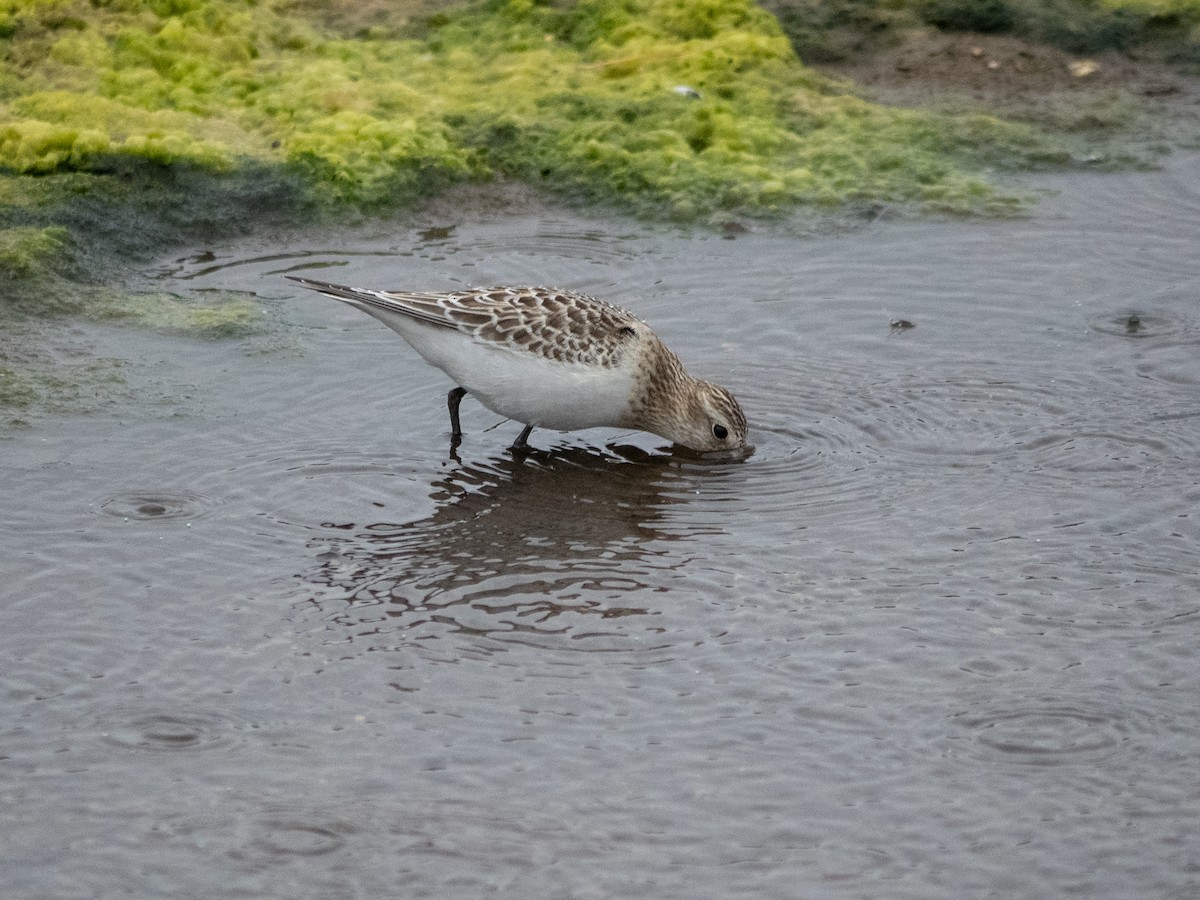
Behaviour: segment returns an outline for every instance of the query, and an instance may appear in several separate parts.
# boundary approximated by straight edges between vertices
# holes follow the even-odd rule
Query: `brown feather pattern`
[[[399,307],[420,320],[465,332],[479,340],[533,353],[558,362],[609,367],[616,366],[639,328],[646,329],[644,323],[630,312],[607,302],[577,292],[540,287],[493,287],[442,293],[392,291],[379,293],[388,300],[392,309]]]

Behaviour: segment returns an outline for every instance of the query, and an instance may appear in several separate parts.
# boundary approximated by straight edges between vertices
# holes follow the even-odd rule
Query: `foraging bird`
[[[724,387],[689,376],[680,361],[642,320],[617,306],[576,292],[539,287],[497,287],[441,293],[367,290],[293,276],[285,276],[313,290],[367,312],[401,335],[427,362],[446,373],[457,385],[447,394],[454,447],[460,442],[459,403],[468,392],[495,413],[526,425],[511,448],[523,449],[534,426],[566,431],[607,425],[647,431],[699,452],[745,448],[747,422],[737,401]]]

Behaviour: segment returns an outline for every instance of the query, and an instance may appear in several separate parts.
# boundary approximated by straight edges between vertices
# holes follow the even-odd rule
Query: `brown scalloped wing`
[[[606,302],[574,292],[537,287],[521,288],[496,287],[444,294],[409,292],[388,292],[384,295],[409,315],[432,324],[456,328],[472,335],[478,340],[536,354],[553,361],[608,367],[617,365],[629,341],[644,324],[629,312]]]

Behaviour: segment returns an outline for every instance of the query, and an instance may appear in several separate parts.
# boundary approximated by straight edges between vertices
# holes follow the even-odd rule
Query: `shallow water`
[[[0,444],[5,499],[0,667],[0,792],[6,896],[457,897],[1193,897],[1200,886],[1200,528],[1200,156],[1176,156],[1161,173],[1060,177],[1029,221],[875,224],[857,233],[809,239],[674,233],[549,211],[507,220],[470,214],[364,233],[199,248],[146,274],[154,290],[251,290],[286,337],[275,349],[90,327],[81,332],[99,354],[125,358],[134,403],[16,433]],[[519,430],[466,399],[460,460],[448,457],[447,381],[373,319],[283,281],[284,271],[381,287],[436,289],[470,284],[547,283],[605,296],[643,315],[698,374],[723,382],[744,402],[757,451],[743,463],[672,459],[655,438],[621,431],[533,432],[534,454],[517,460],[503,450]]]

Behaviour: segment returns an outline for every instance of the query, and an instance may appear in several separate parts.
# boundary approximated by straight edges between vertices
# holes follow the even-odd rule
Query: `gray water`
[[[166,897],[927,898],[1000,897],[1193,898],[1200,882],[1200,156],[1175,156],[1160,173],[1060,176],[1027,221],[888,223],[825,237],[687,235],[557,211],[452,214],[345,235],[253,240],[166,259],[142,280],[155,291],[253,291],[272,324],[273,340],[216,342],[84,325],[75,331],[99,355],[124,359],[130,398],[94,414],[47,421],[0,442],[4,505],[0,599],[0,894],[16,898]],[[395,289],[538,282],[581,290],[627,305],[652,324],[696,374],[725,383],[744,403],[756,452],[743,463],[673,458],[655,437],[620,431],[534,432],[528,458],[504,451],[519,430],[466,399],[459,459],[450,457],[444,379],[373,319],[283,281],[284,271]]]

